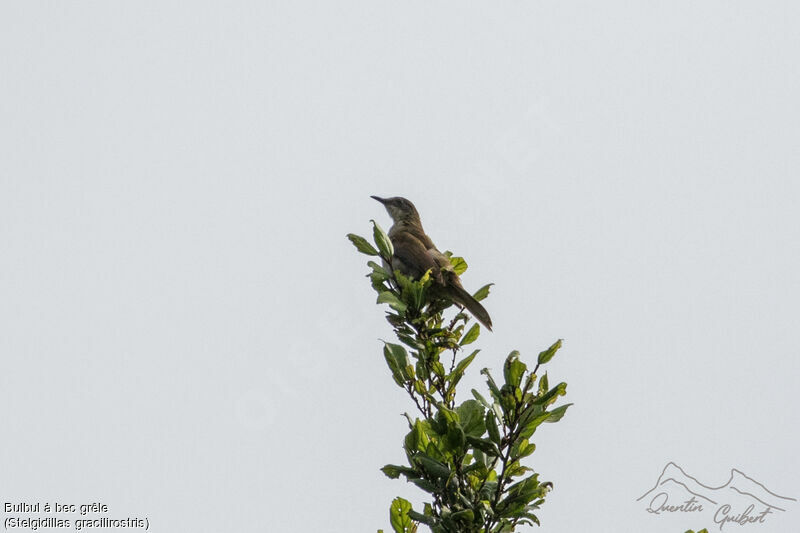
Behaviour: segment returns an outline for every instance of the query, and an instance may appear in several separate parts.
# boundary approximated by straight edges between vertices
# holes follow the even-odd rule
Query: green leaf
[[[481,451],[488,456],[493,457],[500,457],[500,451],[496,445],[491,441],[487,439],[467,436],[466,441],[469,445]]]
[[[450,478],[451,472],[447,465],[420,453],[419,455],[415,456],[415,461],[431,476],[445,479]]]
[[[574,404],[570,403],[559,407],[549,412],[549,415],[545,422],[552,423],[557,422],[562,419],[567,409]]]
[[[490,292],[490,287],[495,283],[490,283],[485,285],[476,291],[473,295],[476,301],[481,301],[488,296]]]
[[[408,514],[408,513],[412,508],[411,503],[399,496],[392,501],[390,508],[390,522],[395,533],[412,533],[415,529],[412,521]]]
[[[475,341],[478,337],[480,333],[480,325],[476,322],[468,331],[461,340],[459,344],[463,346],[467,345]]]
[[[368,261],[367,265],[373,269],[373,275],[374,275],[383,280],[391,279],[392,273],[387,270],[373,261]]]
[[[413,478],[415,479],[409,479],[409,481],[426,492],[433,494],[437,493],[439,490],[437,486],[429,481],[424,479],[419,479]]]
[[[474,520],[474,512],[470,509],[466,509],[464,510],[458,511],[452,514],[450,518],[455,521],[459,520],[464,521],[470,523]]]
[[[431,269],[430,269],[417,281],[404,275],[398,270],[394,271],[394,276],[402,291],[402,300],[405,302],[410,302],[415,309],[420,309],[425,301],[424,295],[426,287],[430,284],[430,275]]]
[[[436,402],[435,406],[437,410],[436,418],[446,425],[448,426],[459,422],[458,413],[454,410],[450,409],[444,404],[440,402]]]
[[[547,420],[550,414],[547,412],[536,414],[532,414],[529,416],[524,416],[525,420],[519,422],[522,429],[519,433],[518,438],[525,439],[529,438],[540,424]]]
[[[442,441],[443,445],[442,451],[446,452],[450,452],[454,454],[459,454],[461,453],[466,442],[466,436],[463,428],[457,423],[447,428],[447,432],[444,440]]]
[[[539,520],[537,516],[531,512],[527,512],[522,515],[523,519],[518,523],[526,523],[531,526],[535,524],[539,527],[541,525]]]
[[[408,477],[420,477],[420,473],[416,472],[413,468],[397,465],[388,464],[380,469],[386,476],[392,479],[396,479],[402,474]]]
[[[481,437],[486,430],[484,420],[484,410],[478,401],[470,399],[465,401],[455,409],[459,417],[460,424],[466,434],[475,437]]]
[[[423,523],[429,526],[434,526],[435,520],[432,516],[428,516],[417,512],[412,509],[408,511],[408,516],[415,521]]]
[[[460,276],[467,270],[468,266],[465,260],[461,257],[450,257],[450,262],[456,274]]]
[[[546,406],[551,404],[556,400],[558,396],[562,396],[566,394],[567,383],[561,382],[549,391],[535,400],[534,399],[534,404]]]
[[[501,439],[495,413],[491,410],[486,412],[485,423],[490,438],[495,444],[500,445]]]
[[[439,377],[444,378],[446,374],[443,364],[439,361],[432,361],[429,366],[432,372]]]
[[[549,386],[548,377],[546,373],[540,378],[538,392],[539,396],[545,392],[549,389]]]
[[[459,382],[468,366],[474,359],[480,350],[475,350],[474,352],[460,361],[456,366],[453,371],[449,374],[448,379],[450,383],[450,389],[454,388],[457,383]]]
[[[388,362],[388,358],[392,358],[399,373],[403,381],[413,378],[409,372],[408,368],[410,364],[407,353],[404,347],[400,345],[389,343],[384,343],[384,355]],[[391,363],[389,368],[392,368]]]
[[[529,442],[527,438],[522,438],[515,441],[511,452],[512,458],[517,459],[517,460],[526,457],[530,455],[534,452],[536,447],[535,444]]]
[[[403,372],[398,364],[398,363],[386,344],[385,343],[383,352],[385,359],[388,366],[392,374],[393,379],[401,388],[404,384],[404,379]]]
[[[491,406],[487,400],[477,391],[477,390],[473,389],[471,391],[473,395],[482,405],[488,409],[492,407]]]
[[[401,314],[387,313],[386,316],[387,321],[396,329],[401,328],[405,325],[405,318]],[[380,293],[381,292],[386,291],[386,287],[382,286],[375,290]]]
[[[413,336],[397,332],[397,336],[399,340],[408,346],[416,350],[423,350],[425,345],[418,340],[418,339]]]
[[[364,238],[355,234],[349,233],[346,237],[352,242],[359,252],[366,254],[366,255],[375,256],[379,255],[378,251]]]
[[[402,467],[395,465],[390,465],[388,464],[381,468],[381,471],[388,477],[392,479],[398,479],[401,473],[400,468]]]
[[[429,438],[424,429],[423,424],[418,418],[415,422],[413,427],[410,432],[405,436],[404,447],[407,453],[412,454],[418,452],[425,451],[430,441]]]
[[[494,412],[496,419],[500,423],[505,423],[503,408],[499,402],[494,402],[492,405],[492,411]]]
[[[487,378],[487,384],[489,388],[492,395],[496,401],[500,402],[502,398],[502,395],[494,380],[489,371],[488,368],[483,368],[480,373],[484,374]]]
[[[473,450],[475,461],[472,466],[481,467],[486,466],[487,463],[485,454],[477,448]],[[467,471],[465,468],[465,472]]]
[[[405,292],[413,282],[413,280],[405,275],[398,270],[393,273],[399,287]]]
[[[491,469],[486,477],[486,481],[483,488],[481,489],[479,493],[482,498],[481,502],[488,513],[489,512],[493,516],[494,511],[488,500],[493,499],[498,485],[497,480],[497,472]]]
[[[527,368],[525,364],[519,360],[519,351],[512,351],[507,358],[504,365],[504,375],[506,384],[511,387],[516,388],[520,386],[522,376]]]
[[[373,236],[374,240],[377,245],[381,255],[384,259],[389,260],[393,255],[393,247],[390,239],[380,226],[374,220],[370,220],[373,224]]]
[[[558,350],[562,345],[562,340],[560,339],[557,341],[546,350],[540,353],[538,357],[538,364],[544,364],[550,361]]]
[[[388,279],[379,274],[375,272],[373,272],[368,275],[371,281],[371,284],[374,290],[379,293],[387,290],[385,283]]]
[[[547,489],[545,484],[540,484],[538,480],[538,475],[535,474],[510,486],[507,491],[508,495],[506,502],[508,503],[521,501],[525,504],[533,500],[546,493]]]
[[[528,467],[520,465],[519,461],[515,459],[512,463],[507,466],[506,470],[506,474],[508,478],[518,477],[523,475],[528,472],[532,471],[532,469]]]
[[[424,452],[427,456],[436,460],[443,461],[446,459],[444,454],[441,452],[433,441],[427,443],[427,445]]]
[[[401,313],[405,312],[408,306],[398,298],[393,292],[388,291],[384,291],[379,293],[377,300],[378,304],[384,303],[388,303],[390,307]]]

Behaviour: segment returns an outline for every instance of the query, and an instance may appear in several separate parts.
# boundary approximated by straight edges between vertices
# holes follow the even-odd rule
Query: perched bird
[[[430,269],[432,278],[450,300],[464,307],[482,324],[491,332],[492,326],[491,319],[486,309],[465,290],[448,257],[439,251],[423,229],[418,211],[410,201],[401,197],[384,198],[370,196],[374,199],[383,204],[394,222],[388,233],[394,249],[394,254],[391,261],[392,268],[411,278],[418,279]]]

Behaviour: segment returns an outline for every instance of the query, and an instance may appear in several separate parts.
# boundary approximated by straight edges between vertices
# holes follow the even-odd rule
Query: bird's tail
[[[482,324],[490,331],[492,330],[492,324],[491,319],[486,309],[471,295],[459,284],[450,284],[448,288],[453,301],[463,306]]]

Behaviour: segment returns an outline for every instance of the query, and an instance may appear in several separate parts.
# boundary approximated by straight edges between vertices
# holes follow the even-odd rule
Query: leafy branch
[[[420,523],[428,526],[433,533],[508,533],[521,524],[540,524],[536,513],[554,484],[539,481],[539,474],[521,462],[536,450],[530,439],[540,425],[560,421],[571,403],[551,408],[558,398],[566,394],[566,382],[550,387],[547,374],[538,375],[540,366],[547,364],[561,347],[560,340],[539,354],[534,369],[530,371],[517,351],[510,352],[503,365],[503,384],[499,386],[487,368],[482,369],[489,390],[488,399],[472,388],[472,398],[456,403],[457,386],[480,351],[476,348],[467,355],[464,348],[478,340],[481,330],[479,323],[470,324],[471,316],[458,310],[448,322],[443,315],[453,303],[442,297],[429,271],[418,280],[411,279],[390,268],[393,251],[391,240],[373,220],[373,244],[354,233],[347,236],[358,250],[382,262],[368,261],[370,282],[377,295],[377,303],[389,305],[386,316],[400,344],[384,342],[383,354],[394,381],[409,396],[417,410],[417,418],[406,413],[409,431],[403,442],[408,465],[386,465],[381,469],[390,479],[402,476],[431,496],[420,512],[402,497],[395,498],[390,507],[390,523],[396,533],[415,533]],[[447,254],[458,276],[467,270],[466,260]],[[488,297],[492,284],[486,284],[472,296],[479,301]]]

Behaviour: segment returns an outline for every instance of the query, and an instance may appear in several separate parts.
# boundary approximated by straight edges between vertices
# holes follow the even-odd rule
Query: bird
[[[431,239],[424,231],[418,211],[412,202],[402,197],[383,198],[376,196],[370,197],[384,205],[393,222],[388,234],[394,250],[391,260],[392,269],[400,271],[403,275],[416,279],[421,278],[430,269],[431,277],[449,299],[465,308],[482,324],[491,332],[492,328],[491,318],[485,308],[469,293],[464,288],[448,257],[439,251]]]

